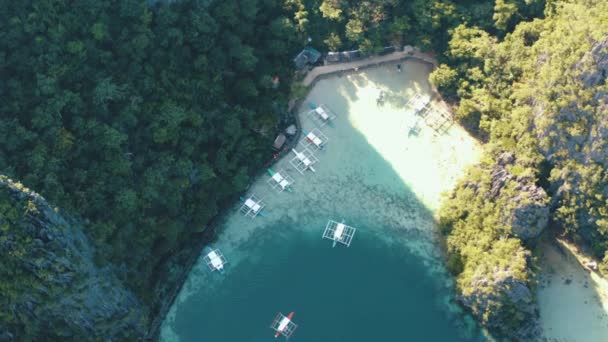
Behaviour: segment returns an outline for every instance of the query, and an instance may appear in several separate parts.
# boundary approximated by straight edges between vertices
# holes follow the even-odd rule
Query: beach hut
[[[346,225],[343,220],[339,222],[333,220],[329,220],[324,231],[323,236],[324,239],[329,239],[333,241],[332,247],[335,247],[337,243],[345,244],[348,248],[356,231],[356,228]]]
[[[239,210],[245,217],[254,218],[258,215],[260,215],[265,206],[264,202],[260,199],[255,196],[256,195],[252,195],[246,198],[241,198],[242,205]]]
[[[350,51],[346,51],[340,52],[341,58],[342,61],[347,62],[355,61],[364,57],[362,53],[358,50],[354,50]]]
[[[280,193],[286,190],[291,193],[292,189],[291,186],[294,182],[293,178],[291,177],[283,170],[276,172],[270,168],[266,171],[271,175],[267,182],[273,189]]]
[[[315,150],[323,149],[329,139],[318,129],[316,128],[310,131],[302,129],[304,136],[304,140],[303,138],[302,142],[303,147],[308,149]]]
[[[339,52],[328,52],[328,53],[325,59],[326,64],[329,64],[338,63],[341,61],[341,57]]]
[[[316,171],[313,166],[315,164],[319,161],[314,155],[315,154],[306,148],[299,152],[295,149],[292,150],[296,156],[289,162],[299,173],[303,174],[307,169],[313,172],[317,172]]]
[[[224,270],[224,266],[227,262],[226,258],[222,254],[219,249],[206,248],[204,252],[205,254],[203,259],[211,271],[217,271],[223,274]]]
[[[321,53],[315,49],[311,47],[307,46],[293,59],[294,63],[297,69],[301,69],[308,64],[313,64],[317,62],[321,55]]]
[[[322,105],[318,106],[313,103],[308,102],[311,109],[308,114],[312,121],[320,127],[322,127],[336,118],[336,114],[326,105]]]
[[[275,331],[275,338],[276,338],[282,335],[287,339],[289,339],[297,328],[297,324],[293,323],[292,319],[294,315],[294,312],[292,312],[287,316],[285,316],[281,313],[277,313],[271,324],[270,328]]]

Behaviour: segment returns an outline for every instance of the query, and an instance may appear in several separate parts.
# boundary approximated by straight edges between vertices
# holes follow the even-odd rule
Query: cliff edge
[[[116,277],[110,268],[96,265],[93,250],[79,223],[62,216],[59,210],[50,206],[43,197],[4,176],[0,176],[0,270],[0,341],[27,340],[61,340],[65,341],[104,340],[136,340],[144,334],[146,318],[140,302]]]

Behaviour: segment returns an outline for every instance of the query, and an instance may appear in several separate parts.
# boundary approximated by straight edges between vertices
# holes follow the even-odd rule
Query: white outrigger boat
[[[285,191],[291,192],[293,191],[291,186],[294,182],[292,178],[288,176],[286,172],[282,170],[276,173],[273,169],[269,168],[268,167],[267,172],[272,176],[268,181],[271,187],[279,192]]]
[[[340,223],[333,220],[329,220],[326,226],[326,228],[323,234],[323,238],[329,239],[333,241],[332,247],[335,247],[338,242],[343,244],[349,247],[353,237],[356,231],[356,228],[346,225],[344,219]]]
[[[309,112],[311,119],[321,127],[335,119],[336,117],[335,113],[328,108],[327,106],[323,105],[318,106],[312,102],[308,102],[309,106],[311,109]]]
[[[304,129],[302,129],[303,134],[304,133],[306,141],[309,145],[307,147],[312,145],[314,148],[319,149],[323,149],[328,139],[321,131],[316,128],[309,132]]]
[[[306,149],[304,149],[301,153],[294,149],[291,150],[295,153],[295,157],[289,162],[302,174],[307,170],[314,172],[316,172],[313,166],[318,160],[315,157],[313,153]]]
[[[224,266],[227,262],[226,258],[222,254],[218,249],[213,249],[207,246],[204,251],[205,255],[203,259],[211,271],[217,271],[222,274],[224,273]]]
[[[240,212],[244,214],[247,217],[254,218],[259,215],[263,217],[264,216],[262,212],[265,206],[262,200],[257,198],[255,195],[251,195],[251,196],[247,198],[241,197],[240,199],[243,204],[240,208]]]
[[[276,338],[282,335],[287,339],[289,339],[297,327],[297,325],[290,320],[294,317],[294,312],[292,312],[287,316],[282,315],[284,314],[278,313],[271,324],[271,328],[275,331],[275,338]]]

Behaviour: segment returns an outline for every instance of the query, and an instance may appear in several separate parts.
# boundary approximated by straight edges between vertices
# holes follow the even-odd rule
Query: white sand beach
[[[543,241],[540,246],[542,267],[538,295],[538,299],[540,307],[540,320],[547,340],[559,342],[591,342],[608,341],[608,281],[602,278],[595,272],[583,268],[575,256],[569,249],[561,247],[559,243]]]

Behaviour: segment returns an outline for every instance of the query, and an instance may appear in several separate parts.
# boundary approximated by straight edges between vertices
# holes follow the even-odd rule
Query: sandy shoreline
[[[571,342],[570,341],[591,342],[608,340],[608,282],[595,272],[583,267],[581,255],[577,255],[566,245],[555,240],[548,241],[544,240],[539,243],[541,272],[539,277],[538,300],[540,311],[540,322],[544,331],[544,337],[549,341]]]

